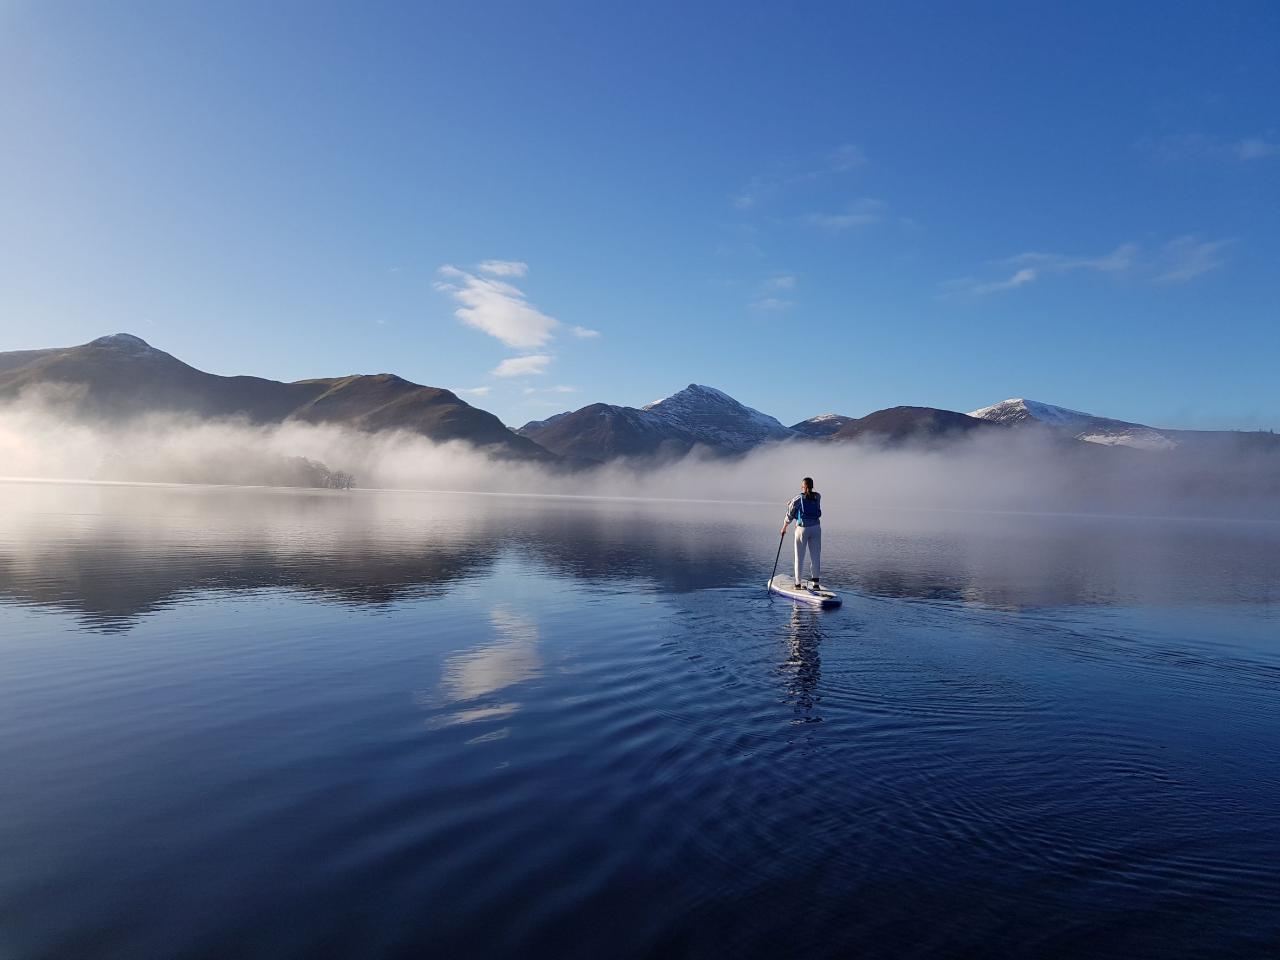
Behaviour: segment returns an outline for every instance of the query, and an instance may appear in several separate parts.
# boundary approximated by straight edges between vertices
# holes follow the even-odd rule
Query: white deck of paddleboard
[[[794,586],[794,582],[790,575],[784,573],[774,577],[768,585],[770,590],[793,600],[825,607],[839,606],[842,602],[839,596],[833,592],[825,589],[815,591],[805,586],[798,590]]]

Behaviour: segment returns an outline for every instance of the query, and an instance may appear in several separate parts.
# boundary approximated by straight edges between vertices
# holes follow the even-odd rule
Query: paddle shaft
[[[780,553],[786,534],[786,530],[784,529],[780,537],[778,548],[775,558],[775,562],[770,579],[770,583],[772,583],[773,578],[776,574],[776,570],[780,557]]]

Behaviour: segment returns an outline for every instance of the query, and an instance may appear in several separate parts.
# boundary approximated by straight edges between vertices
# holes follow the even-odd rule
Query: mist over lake
[[[801,608],[764,592],[782,515],[781,503],[4,481],[0,494],[0,953],[17,957],[548,956],[1268,956],[1280,938],[1274,905],[1280,897],[1280,524],[1258,521],[889,508],[827,494],[823,577],[846,601],[836,612]]]

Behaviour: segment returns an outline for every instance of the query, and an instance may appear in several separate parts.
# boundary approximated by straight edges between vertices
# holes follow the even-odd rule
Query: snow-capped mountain
[[[678,456],[699,445],[724,453],[738,453],[767,441],[792,438],[797,435],[774,418],[746,406],[721,391],[704,385],[692,384],[677,393],[639,408],[599,403],[523,425],[518,433],[565,457],[603,461],[618,457],[656,456],[661,457]]]
[[[812,417],[792,425],[790,429],[795,433],[805,437],[814,438],[822,438],[830,436],[855,419],[850,417],[833,413],[827,413]]]
[[[642,407],[649,416],[710,446],[731,450],[742,450],[768,440],[782,440],[794,436],[793,432],[774,418],[741,403],[719,390],[703,385],[692,384],[670,396]]]
[[[970,412],[969,416],[1007,425],[1034,424],[1045,426],[1068,433],[1076,439],[1085,442],[1150,450],[1167,450],[1178,446],[1179,440],[1168,434],[1145,425],[1095,416],[1087,413],[1023,398],[1014,398]]]

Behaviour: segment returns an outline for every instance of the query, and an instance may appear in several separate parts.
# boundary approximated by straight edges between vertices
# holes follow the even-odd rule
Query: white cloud
[[[579,388],[575,386],[560,385],[544,388],[530,387],[524,388],[523,392],[526,396],[538,394],[571,394],[579,392]]]
[[[943,294],[979,296],[1016,289],[1032,283],[1043,276],[1083,270],[1108,273],[1116,273],[1128,270],[1135,266],[1139,249],[1137,244],[1127,243],[1119,246],[1109,253],[1098,257],[1086,257],[1044,252],[1026,252],[995,262],[999,265],[1014,268],[1014,272],[1006,278],[986,281],[965,278],[943,284]]]
[[[453,392],[459,395],[481,397],[488,396],[491,391],[491,386],[481,386],[479,387],[458,389]]]
[[[1232,241],[1228,239],[1202,242],[1189,234],[1170,241],[1164,245],[1157,260],[1159,272],[1155,279],[1159,283],[1183,283],[1222,266],[1225,260],[1220,254]]]
[[[505,359],[491,372],[494,376],[506,378],[519,376],[544,374],[548,365],[552,362],[553,357],[546,355],[530,355]]]
[[[976,294],[983,294],[1018,288],[1034,281],[1038,275],[1034,268],[1022,268],[1017,271],[1008,279],[981,284],[974,287],[972,292]]]
[[[522,290],[504,281],[476,276],[451,265],[444,265],[438,272],[447,280],[437,281],[434,288],[451,296],[461,305],[454,314],[466,324],[497,338],[510,347],[524,349],[541,347],[549,341],[560,322],[530,304]]]
[[[527,263],[520,261],[486,260],[476,266],[480,272],[496,276],[505,276],[524,277],[528,271]]]
[[[877,223],[882,219],[887,205],[882,201],[870,198],[865,198],[850,204],[842,211],[831,213],[811,213],[804,218],[808,224],[830,231],[836,232]]]
[[[784,311],[792,309],[797,303],[793,300],[787,298],[785,294],[796,287],[797,279],[794,275],[784,274],[776,274],[765,279],[760,285],[757,291],[756,298],[748,304],[753,310],[766,311]]]
[[[1188,234],[1167,242],[1159,250],[1145,254],[1137,243],[1124,243],[1105,255],[1091,257],[1042,252],[1025,252],[993,263],[1015,271],[1005,279],[981,280],[970,277],[949,281],[942,285],[942,296],[979,296],[1011,290],[1028,285],[1046,276],[1083,271],[1114,274],[1129,273],[1160,283],[1183,283],[1223,265],[1222,251],[1232,240],[1203,242]]]
[[[754,309],[765,311],[783,311],[791,309],[795,305],[794,301],[773,297],[764,297],[753,302],[751,305]]]
[[[438,273],[442,279],[433,284],[437,291],[448,294],[460,305],[453,313],[463,322],[496,338],[512,348],[528,350],[545,346],[557,331],[565,330],[577,338],[598,338],[599,331],[579,326],[566,327],[559,321],[531,304],[523,290],[501,277],[524,277],[529,267],[522,261],[488,260],[477,265],[475,274],[449,264],[440,267]]]
[[[1004,280],[978,281],[971,277],[962,278],[945,282],[942,286],[942,296],[980,296],[1013,289],[1029,284],[1038,277],[1037,268],[1023,267]]]
[[[1139,247],[1136,243],[1127,243],[1121,245],[1111,252],[1099,257],[1084,257],[1038,252],[1029,252],[1016,255],[1000,262],[1013,266],[1030,266],[1044,272],[1061,273],[1082,269],[1104,272],[1118,272],[1130,269],[1135,265]]]

